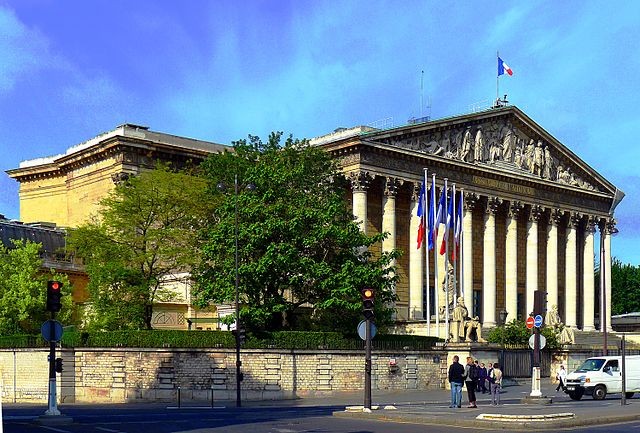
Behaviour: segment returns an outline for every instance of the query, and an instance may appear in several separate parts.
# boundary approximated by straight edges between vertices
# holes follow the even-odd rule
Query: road
[[[453,427],[441,425],[429,425],[426,429],[424,424],[396,423],[355,419],[344,419],[331,416],[334,411],[344,410],[344,406],[326,405],[295,407],[245,407],[241,408],[229,407],[193,409],[170,409],[157,405],[113,405],[109,406],[87,405],[69,405],[61,408],[64,414],[73,417],[74,423],[66,425],[39,425],[33,422],[33,418],[41,414],[45,408],[41,406],[10,406],[4,408],[4,433],[205,433],[216,432],[239,433],[387,433],[423,433],[427,430],[436,433],[451,433]],[[625,433],[640,432],[640,421],[604,426],[592,426],[570,429],[554,429],[553,431]],[[473,428],[455,427],[456,431],[470,432],[482,430],[477,427]],[[486,432],[504,433],[510,429],[481,429]],[[448,410],[443,406],[442,410]]]

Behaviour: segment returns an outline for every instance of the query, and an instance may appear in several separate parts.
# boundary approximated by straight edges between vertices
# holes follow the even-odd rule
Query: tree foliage
[[[156,169],[143,172],[118,185],[101,203],[100,211],[94,219],[72,231],[69,237],[69,244],[84,261],[89,279],[89,290],[91,306],[88,322],[91,327],[99,329],[151,329],[154,302],[170,300],[173,294],[163,288],[162,281],[175,273],[188,272],[199,257],[196,242],[196,234],[206,211],[207,203],[204,198],[206,183],[203,179],[181,171],[172,171],[168,166],[160,165]]]
[[[630,264],[623,265],[620,260],[614,258],[612,262],[611,274],[612,296],[612,314],[615,315],[636,312],[640,312],[640,266],[634,266]]]
[[[395,299],[392,289],[396,279],[391,265],[398,252],[372,255],[371,248],[383,239],[384,235],[368,236],[361,232],[345,200],[346,184],[335,163],[326,152],[289,136],[281,145],[281,133],[272,133],[266,143],[254,136],[234,143],[235,151],[212,155],[201,166],[210,183],[209,193],[222,201],[213,212],[208,228],[204,234],[203,265],[198,271],[196,295],[201,305],[212,303],[233,303],[235,294],[235,252],[236,208],[238,220],[238,271],[243,323],[254,329],[354,329],[360,317],[361,303],[360,288],[366,286],[376,287],[377,318],[381,324],[390,317],[390,311],[384,307]],[[227,186],[227,193],[221,193],[214,187],[221,182]],[[245,188],[251,184],[257,188],[251,192]]]
[[[529,339],[532,334],[531,330],[527,328],[525,322],[514,319],[503,326],[492,328],[487,335],[487,341],[493,343],[499,343],[505,345],[514,345],[523,346],[528,344]],[[541,327],[541,333],[546,339],[546,349],[555,349],[559,347],[558,336],[558,330],[547,326]]]
[[[40,255],[41,244],[29,241],[13,240],[13,246],[9,249],[0,244],[0,280],[3,286],[0,292],[0,334],[31,333],[37,333],[44,321],[50,318],[50,313],[45,310],[47,286],[47,280],[55,279],[63,282],[62,297],[62,309],[56,316],[63,324],[68,324],[72,314],[71,289],[67,276],[60,274],[56,274],[54,270],[43,270]]]

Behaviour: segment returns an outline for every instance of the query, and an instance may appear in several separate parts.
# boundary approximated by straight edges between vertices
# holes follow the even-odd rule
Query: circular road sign
[[[539,328],[541,327],[543,323],[543,319],[541,315],[536,315],[534,319],[534,326]]]
[[[546,345],[546,339],[543,334],[542,336],[540,333],[540,349],[543,349]],[[528,342],[531,349],[534,349],[535,341],[535,334],[533,335],[531,335]]]
[[[526,326],[528,329],[532,329],[534,326],[534,318],[530,316],[526,320]]]
[[[42,324],[41,329],[41,334],[43,338],[47,341],[51,341],[55,342],[60,341],[63,333],[63,328],[61,323],[55,320],[47,320]],[[53,331],[53,339],[51,337]]]
[[[358,335],[359,335],[362,340],[366,340],[366,324],[367,322],[363,320],[359,324],[357,328]],[[370,332],[372,340],[374,338],[377,332],[377,328],[374,323],[371,323],[371,325]]]

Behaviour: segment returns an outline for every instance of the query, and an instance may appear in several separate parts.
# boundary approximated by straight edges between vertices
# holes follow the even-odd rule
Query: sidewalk
[[[472,427],[503,428],[508,424],[510,430],[551,430],[564,427],[589,426],[640,420],[640,395],[628,400],[626,405],[622,407],[619,395],[608,396],[605,400],[597,401],[588,396],[579,401],[573,401],[565,393],[555,391],[555,386],[547,383],[542,385],[542,395],[552,399],[552,404],[525,404],[520,400],[530,394],[531,386],[523,381],[503,389],[500,406],[492,406],[489,394],[477,393],[477,409],[466,408],[467,394],[463,390],[463,408],[449,408],[449,390],[412,391],[389,393],[373,392],[372,405],[379,408],[369,413],[362,410],[363,396],[360,400],[349,405],[349,410],[334,412],[334,416],[350,418],[373,419],[384,421],[423,424],[431,424]],[[341,402],[347,396],[343,396],[338,398]],[[337,399],[331,399],[334,404]]]

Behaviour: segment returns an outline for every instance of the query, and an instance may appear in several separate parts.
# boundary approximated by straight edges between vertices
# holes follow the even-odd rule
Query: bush
[[[487,341],[493,343],[497,343],[505,345],[520,346],[528,347],[528,341],[531,335],[532,335],[531,330],[527,329],[525,321],[519,321],[514,319],[504,326],[492,328],[487,335]],[[548,327],[544,327],[541,329],[541,333],[546,339],[546,343],[545,348],[552,350],[557,349],[559,345],[556,331],[552,328]]]

